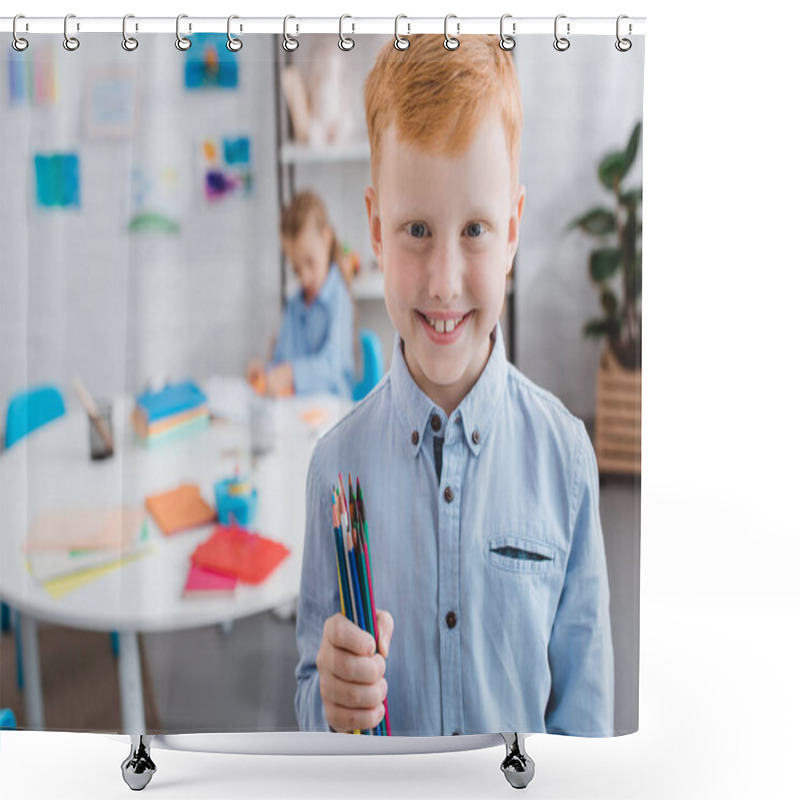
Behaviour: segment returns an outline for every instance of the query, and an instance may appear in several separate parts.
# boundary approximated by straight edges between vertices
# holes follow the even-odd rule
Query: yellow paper
[[[124,565],[152,552],[152,548],[146,548],[113,562],[56,579],[43,584],[44,588],[54,599],[58,599],[71,592],[107,574]]]

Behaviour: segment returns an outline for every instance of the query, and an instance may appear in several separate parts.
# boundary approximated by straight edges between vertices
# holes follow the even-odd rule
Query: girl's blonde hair
[[[351,276],[344,266],[343,250],[330,222],[324,202],[317,194],[309,190],[304,190],[295,195],[289,204],[282,210],[280,222],[280,233],[282,238],[289,239],[294,239],[301,234],[307,225],[311,224],[317,232],[322,233],[326,230],[330,230],[332,235],[331,250],[329,256],[329,262],[336,263],[349,288]]]

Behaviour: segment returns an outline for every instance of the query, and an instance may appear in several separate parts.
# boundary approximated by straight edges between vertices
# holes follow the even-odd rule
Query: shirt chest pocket
[[[528,574],[535,573],[552,573],[556,568],[557,551],[553,546],[534,538],[517,534],[499,534],[489,538],[486,547],[486,556],[491,567],[508,572]]]

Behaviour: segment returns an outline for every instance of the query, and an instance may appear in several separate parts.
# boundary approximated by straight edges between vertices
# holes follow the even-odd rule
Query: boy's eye
[[[484,232],[484,228],[482,224],[478,222],[472,222],[467,225],[465,230],[468,237],[476,238],[480,236]]]
[[[424,224],[419,222],[413,222],[408,225],[407,230],[412,237],[417,238],[423,238],[426,233],[426,228]]]

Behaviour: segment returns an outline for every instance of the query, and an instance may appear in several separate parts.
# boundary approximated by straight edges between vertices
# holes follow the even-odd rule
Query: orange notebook
[[[237,526],[227,526],[221,525],[216,527],[211,537],[196,548],[191,558],[192,564],[238,577],[243,583],[254,584],[262,583],[288,555],[290,551],[283,544],[248,531]]]
[[[193,484],[183,484],[175,489],[147,497],[145,504],[148,511],[153,517],[165,535],[170,535],[176,532],[207,524],[216,519],[216,511],[204,501],[197,486]]]

